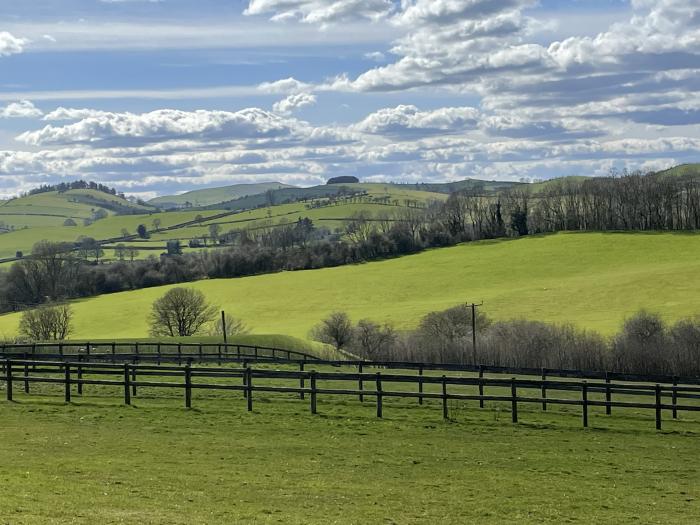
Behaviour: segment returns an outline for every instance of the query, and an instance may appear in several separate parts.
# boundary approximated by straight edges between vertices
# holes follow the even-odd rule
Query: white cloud
[[[102,112],[88,116],[77,122],[63,126],[47,126],[40,130],[23,133],[16,138],[20,141],[33,146],[76,144],[84,143],[98,146],[119,144],[134,145],[180,139],[214,140],[249,139],[269,139],[293,137],[296,129],[305,126],[301,122],[284,118],[257,108],[250,108],[235,112],[198,110],[193,112],[165,109],[142,114]]]
[[[261,83],[258,87],[261,92],[279,94],[293,94],[307,91],[313,87],[312,85],[299,81],[292,77],[281,79],[277,81]]]
[[[110,113],[105,111],[92,109],[80,109],[59,107],[43,116],[43,121],[61,121],[80,120],[91,117],[98,118],[110,115]]]
[[[357,130],[368,133],[407,139],[434,134],[448,134],[476,128],[479,117],[479,111],[471,107],[445,107],[430,111],[421,111],[414,105],[400,105],[394,108],[385,108],[371,114],[355,126]]]
[[[351,20],[366,19],[374,21],[384,18],[394,10],[394,3],[390,0],[250,0],[244,14],[249,16],[258,15],[271,15],[271,20],[276,21],[299,20],[304,23],[315,24],[324,24],[341,22]]]
[[[299,93],[290,95],[284,99],[275,103],[273,106],[273,112],[288,115],[299,109],[313,105],[316,103],[316,96],[308,93]]]
[[[0,31],[0,57],[16,54],[23,52],[25,46],[29,43],[26,39],[15,37],[11,33],[4,31]]]
[[[0,118],[37,118],[42,116],[43,112],[39,109],[29,100],[20,100],[22,101],[10,103],[3,108],[0,108]]]

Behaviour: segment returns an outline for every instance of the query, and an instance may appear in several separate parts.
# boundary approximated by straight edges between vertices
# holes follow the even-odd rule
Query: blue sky
[[[444,181],[471,177],[492,180],[543,179],[571,174],[604,175],[612,168],[655,169],[700,159],[700,8],[695,0],[402,0],[4,0],[0,5],[0,195],[13,195],[39,184],[79,178],[96,180],[143,197],[240,182],[276,180],[299,185],[320,184],[332,175],[351,174],[367,180]]]

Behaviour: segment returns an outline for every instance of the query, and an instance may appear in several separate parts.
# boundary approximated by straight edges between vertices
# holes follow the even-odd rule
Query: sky
[[[42,184],[80,179],[97,181],[142,198],[228,184],[273,181],[309,186],[339,175],[354,175],[365,181],[439,182],[476,178],[488,180],[537,180],[570,175],[602,176],[613,170],[654,170],[700,160],[700,3],[696,0],[36,0],[1,0],[0,5],[0,197],[10,197]]]

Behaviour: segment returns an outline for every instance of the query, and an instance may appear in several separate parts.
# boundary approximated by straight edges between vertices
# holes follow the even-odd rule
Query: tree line
[[[610,337],[604,337],[596,332],[578,328],[570,324],[559,325],[527,320],[494,321],[482,313],[477,314],[477,346],[473,347],[471,309],[463,304],[443,311],[431,312],[422,318],[415,329],[399,331],[390,323],[377,323],[368,319],[363,319],[354,324],[345,312],[332,313],[311,330],[310,338],[333,346],[341,352],[365,359],[381,361],[401,361],[538,368],[564,369],[617,372],[650,375],[700,376],[700,318],[686,319],[668,325],[658,314],[641,311],[626,320],[618,333]]]
[[[263,225],[254,229],[233,229],[227,232],[216,230],[211,236],[224,248],[183,254],[171,249],[168,256],[138,260],[121,249],[117,255],[119,261],[108,265],[95,264],[101,256],[99,243],[62,244],[43,241],[34,246],[31,254],[0,275],[0,311],[10,311],[47,302],[191,281],[208,278],[227,278],[282,271],[313,269],[348,264],[418,252],[427,248],[448,246],[474,240],[524,236],[532,234],[568,230],[608,231],[615,230],[691,230],[700,228],[700,175],[672,176],[623,172],[606,178],[554,180],[535,192],[532,188],[507,189],[493,195],[480,195],[473,188],[453,193],[444,201],[433,202],[425,207],[407,207],[378,213],[358,212],[346,221],[344,228],[331,231],[306,218],[294,222]],[[94,261],[76,256],[76,251],[94,254]],[[146,227],[140,224],[138,234],[143,238],[149,236]]]

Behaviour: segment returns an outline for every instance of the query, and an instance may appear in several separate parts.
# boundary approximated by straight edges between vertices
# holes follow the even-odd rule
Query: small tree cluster
[[[25,311],[20,319],[19,332],[22,337],[32,341],[41,341],[62,340],[66,339],[72,330],[72,319],[73,315],[70,306],[66,305],[47,305],[34,309]]]

